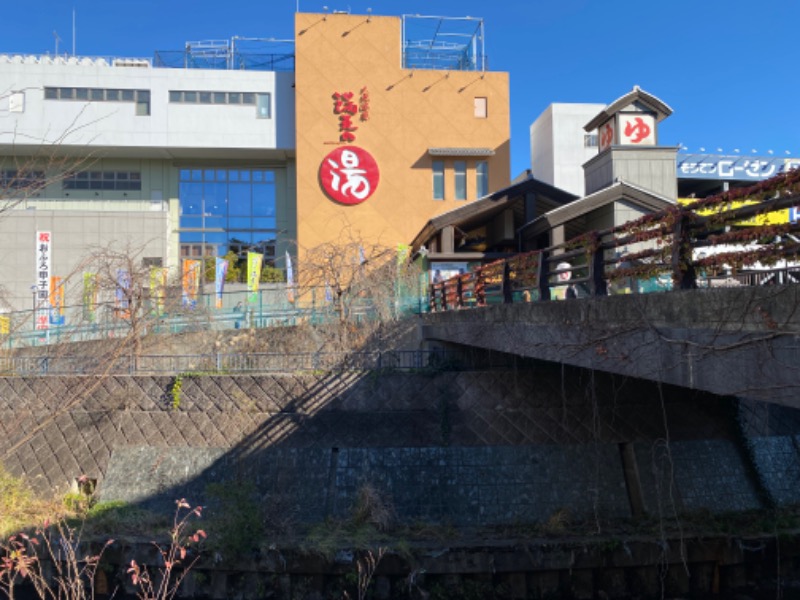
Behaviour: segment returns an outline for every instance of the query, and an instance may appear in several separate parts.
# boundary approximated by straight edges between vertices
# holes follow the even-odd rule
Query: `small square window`
[[[197,101],[197,92],[193,91],[186,91],[182,94],[184,95],[183,101],[186,103],[196,103]]]
[[[212,96],[211,92],[200,92],[199,95],[199,102],[202,104],[211,104],[212,98]]]
[[[241,93],[237,93],[231,92],[232,93],[228,93],[228,103],[231,104],[241,104]]]
[[[45,99],[57,99],[58,97],[58,89],[56,88],[45,88],[44,92],[45,94]]]
[[[226,94],[223,92],[214,92],[213,95],[213,103],[216,104],[226,104]]]
[[[90,99],[93,101],[104,101],[105,98],[104,89],[99,88],[95,88],[90,90]]]
[[[89,89],[87,88],[77,88],[76,91],[76,99],[81,100],[88,100],[89,98]]]
[[[179,103],[183,101],[183,92],[181,91],[170,91],[169,94],[169,102],[172,103]]]
[[[135,97],[135,91],[133,90],[122,90],[122,101],[131,102],[133,102]]]

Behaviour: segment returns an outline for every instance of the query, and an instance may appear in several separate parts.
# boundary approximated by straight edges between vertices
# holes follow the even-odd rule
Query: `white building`
[[[49,274],[74,280],[77,289],[88,248],[114,245],[118,251],[129,245],[143,265],[160,265],[176,270],[182,257],[214,256],[232,250],[242,254],[250,249],[263,253],[267,261],[283,254],[284,242],[296,237],[295,122],[293,54],[283,54],[286,71],[223,68],[155,68],[149,59],[99,59],[0,55],[0,198],[6,198],[0,226],[3,254],[0,270],[6,308],[29,309],[34,286],[42,279],[33,244],[37,232],[51,233]],[[183,67],[202,56],[190,48],[179,56]],[[238,58],[229,51],[227,59]]]
[[[605,108],[606,104],[577,104],[555,103],[548,106],[530,127],[531,158],[532,172],[534,178],[579,196],[585,195],[583,164],[598,154],[597,132],[586,133],[583,128],[592,118]]]

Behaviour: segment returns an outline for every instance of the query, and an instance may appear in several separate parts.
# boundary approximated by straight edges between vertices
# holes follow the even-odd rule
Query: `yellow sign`
[[[732,224],[738,226],[760,226],[785,224],[790,222],[790,209],[783,209],[754,216],[750,218],[738,221]],[[696,211],[697,214],[703,216],[709,216],[734,210],[746,206],[755,205],[759,203],[754,200],[737,200],[711,207],[701,209]],[[678,203],[683,206],[689,206],[699,200],[694,198],[678,198]]]

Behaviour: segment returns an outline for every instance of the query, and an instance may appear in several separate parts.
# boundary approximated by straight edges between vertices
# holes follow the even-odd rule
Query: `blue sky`
[[[675,113],[660,126],[660,143],[686,146],[690,151],[733,152],[767,154],[800,157],[800,82],[797,25],[800,21],[800,3],[796,0],[674,0],[659,3],[635,0],[298,0],[303,12],[323,12],[323,8],[387,15],[411,14],[482,17],[485,21],[486,49],[490,69],[510,72],[511,92],[512,177],[530,166],[529,125],[552,102],[611,102],[637,85],[668,103]],[[123,56],[152,57],[155,50],[179,50],[190,40],[229,39],[233,36],[291,38],[297,0],[73,0],[40,0],[33,2],[4,2],[0,53],[42,53],[55,51],[54,30],[60,35],[59,52],[73,50],[72,15],[76,13],[76,54],[83,56]]]

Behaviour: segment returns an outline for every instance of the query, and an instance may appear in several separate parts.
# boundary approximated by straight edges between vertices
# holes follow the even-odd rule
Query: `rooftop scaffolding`
[[[283,40],[271,38],[251,38],[235,36],[228,40],[208,40],[186,42],[184,51],[157,51],[155,54],[154,67],[197,69],[238,70],[281,71],[294,71],[294,42],[290,40]]]
[[[483,19],[472,17],[452,17],[409,15],[402,15],[403,68],[414,69],[484,71],[487,67],[484,43],[484,28]]]

